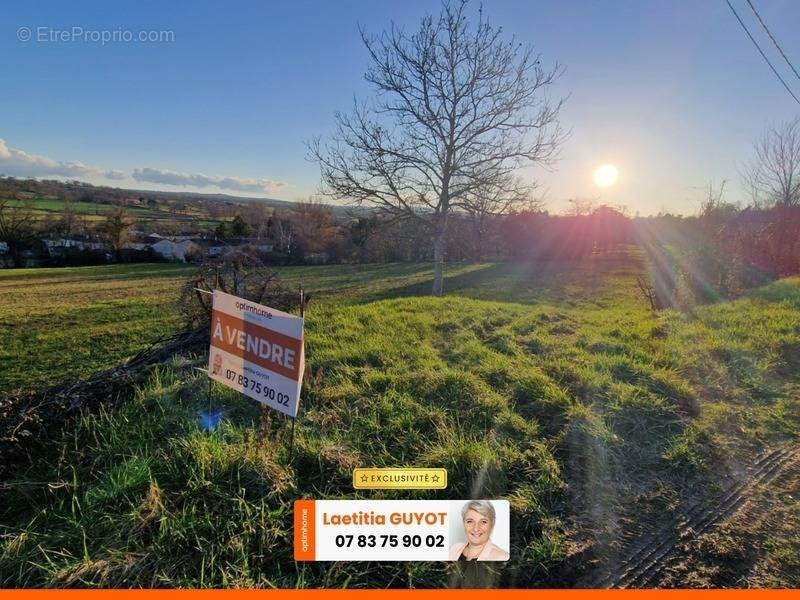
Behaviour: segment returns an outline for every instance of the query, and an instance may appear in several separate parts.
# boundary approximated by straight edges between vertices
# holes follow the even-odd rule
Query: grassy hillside
[[[8,200],[8,206],[24,207],[40,213],[63,213],[65,206],[65,201],[56,199],[37,198],[29,201],[19,200]],[[70,204],[70,208],[74,213],[82,215],[107,215],[119,209],[118,205],[77,201]],[[133,218],[143,218],[152,217],[156,218],[170,216],[164,211],[138,206],[126,206],[126,210]]]
[[[166,205],[152,207],[124,204],[127,217],[142,225],[148,224],[152,227],[157,227],[159,222],[167,221],[172,222],[190,222],[196,227],[204,228],[216,226],[220,220],[209,215],[207,211],[198,206],[189,206],[185,209],[177,210],[173,207]],[[26,200],[6,199],[7,206],[24,208],[39,220],[56,219],[63,214],[65,207],[65,201],[54,198],[40,198]],[[119,209],[120,204],[112,203],[75,201],[70,204],[70,210],[87,223],[98,223],[105,220],[111,213]]]
[[[177,301],[182,287],[195,271],[193,266],[171,264],[132,264],[66,268],[12,269],[0,270],[0,336],[5,341],[0,347],[0,391],[16,388],[38,388],[72,378],[86,376],[98,370],[110,367],[148,346],[152,342],[172,333],[180,326]],[[293,267],[277,269],[290,285],[302,284],[316,296],[327,301],[351,300],[359,302],[395,294],[427,293],[432,270],[426,265],[337,265],[333,266]],[[470,272],[484,272],[488,265],[465,265],[452,268],[452,286],[467,285],[469,290],[477,291],[478,281],[461,282],[461,278]],[[507,271],[509,276],[520,266],[490,267]]]
[[[583,543],[613,545],[615,529],[647,510],[666,511],[682,494],[710,494],[727,473],[743,468],[762,447],[797,438],[800,427],[800,279],[782,280],[736,301],[699,307],[692,313],[651,314],[636,293],[635,277],[643,267],[637,254],[578,265],[473,265],[450,269],[445,298],[426,298],[431,272],[420,266],[328,267],[288,270],[284,276],[319,291],[307,317],[308,382],[303,396],[293,462],[288,460],[286,422],[276,415],[271,425],[257,432],[258,406],[218,386],[213,400],[227,418],[213,435],[197,430],[197,413],[207,406],[204,378],[192,369],[206,357],[181,357],[157,369],[135,398],[115,409],[85,416],[0,490],[0,585],[93,586],[416,586],[494,584],[522,587],[571,583],[557,576],[565,558]],[[297,497],[403,497],[462,498],[470,496],[505,497],[512,505],[512,561],[498,571],[463,572],[457,566],[423,563],[365,563],[297,564],[292,560],[291,503]],[[450,488],[436,492],[354,492],[349,483],[354,466],[442,466],[448,468]],[[781,573],[777,584],[797,584],[791,552],[777,542],[765,549],[761,559]]]
[[[0,270],[0,335],[4,341],[0,348],[0,390],[15,388],[36,388],[70,378],[84,376],[113,365],[175,329],[178,325],[176,305],[177,291],[193,269],[178,265],[140,264],[47,269]]]

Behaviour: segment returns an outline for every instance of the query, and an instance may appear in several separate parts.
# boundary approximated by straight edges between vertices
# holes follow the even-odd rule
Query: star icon
[[[362,483],[366,483],[368,481],[368,477],[366,474],[362,474],[361,479]]]
[[[432,477],[432,481],[436,483],[438,483],[439,479],[439,475],[433,475]]]

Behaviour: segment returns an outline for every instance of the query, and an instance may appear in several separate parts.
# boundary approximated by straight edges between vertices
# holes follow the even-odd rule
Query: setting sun
[[[604,164],[597,168],[594,172],[593,178],[597,186],[605,188],[612,185],[618,180],[618,170],[616,166],[609,164]]]

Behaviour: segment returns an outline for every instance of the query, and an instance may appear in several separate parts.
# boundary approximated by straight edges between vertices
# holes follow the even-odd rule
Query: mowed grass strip
[[[120,362],[178,327],[177,291],[192,271],[192,267],[150,264],[49,269],[0,270],[0,359],[0,390],[34,389],[72,378],[84,377]]]
[[[517,264],[455,266],[447,281],[453,294],[440,299],[413,295],[430,281],[426,266],[324,267],[284,270],[286,278],[319,292],[307,315],[306,341],[309,379],[304,388],[293,463],[288,461],[288,426],[277,414],[259,442],[259,405],[217,385],[213,404],[226,415],[221,428],[210,435],[197,430],[197,414],[208,406],[205,379],[192,369],[206,357],[180,357],[154,371],[136,397],[114,409],[87,414],[20,472],[0,494],[0,584],[29,586],[356,587],[491,584],[520,587],[550,585],[572,542],[613,537],[620,519],[632,518],[641,499],[654,497],[666,507],[684,492],[704,494],[729,472],[742,469],[760,448],[799,436],[800,404],[797,363],[800,346],[800,279],[782,280],[735,301],[699,307],[691,313],[650,313],[636,293],[635,276],[643,266],[635,254],[573,266]],[[296,498],[463,498],[506,497],[512,505],[512,560],[497,573],[471,574],[441,563],[297,564],[292,560],[292,501]],[[446,466],[451,486],[436,492],[357,492],[349,485],[354,466]],[[337,269],[345,292],[336,294]]]
[[[0,346],[0,390],[33,389],[88,375],[98,370],[111,367],[181,327],[178,302],[182,287],[195,271],[194,266],[170,264],[134,264],[80,267],[0,270],[0,334],[4,343]],[[276,268],[287,286],[304,286],[312,295],[314,303],[362,303],[386,297],[428,294],[432,278],[432,267],[425,264],[394,264],[390,265],[342,265]],[[492,296],[509,279],[516,282],[518,299],[526,302],[548,293],[549,288],[539,286],[539,279],[529,276],[535,270],[529,265],[508,264],[504,265],[480,264],[476,265],[455,265],[449,269],[448,283],[454,293]]]
[[[135,264],[82,267],[0,270],[0,389],[6,391],[19,388],[33,389],[75,378],[84,377],[98,370],[111,367],[162,337],[173,333],[181,326],[178,305],[181,289],[196,270],[194,266],[170,264]],[[430,280],[432,270],[426,265],[371,265],[367,266],[336,266],[300,267],[277,269],[291,286],[303,284],[312,293],[340,301],[363,297],[366,291],[376,294]],[[464,267],[454,272],[468,271],[473,267]]]
[[[40,198],[31,200],[7,200],[7,206],[30,209],[34,213],[44,214],[63,213],[66,206],[64,200]],[[107,215],[119,209],[120,205],[89,202],[75,201],[70,204],[70,208],[74,213],[83,216]],[[133,218],[162,218],[171,216],[171,212],[153,208],[125,205],[125,209],[128,215]]]

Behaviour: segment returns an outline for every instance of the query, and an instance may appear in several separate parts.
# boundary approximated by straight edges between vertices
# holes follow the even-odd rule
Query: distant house
[[[144,237],[143,242],[150,245],[154,244],[165,238],[157,233],[151,233]]]
[[[178,241],[162,238],[161,240],[151,245],[152,250],[167,260],[181,262],[186,262],[187,256],[191,256],[194,253],[200,254],[202,250],[200,246],[194,242],[189,240]]]
[[[69,240],[57,239],[43,239],[42,242],[45,246],[50,257],[61,257],[66,247],[65,242]]]
[[[124,244],[123,248],[132,250],[141,251],[145,250],[148,246],[148,245],[144,243],[140,243],[131,242]]]
[[[207,257],[212,258],[217,258],[223,255],[229,247],[224,244],[214,243],[204,247],[204,253]]]
[[[225,241],[196,238],[193,239],[202,247],[204,256],[211,258],[218,258],[229,252],[242,248],[247,247],[259,253],[268,254],[274,252],[274,245],[270,240],[259,238],[241,238],[229,239]]]
[[[237,238],[229,240],[229,246],[233,247],[248,246],[253,247],[258,253],[269,253],[273,252],[274,244],[271,240],[262,238]]]
[[[46,239],[42,240],[50,255],[59,255],[64,248],[74,248],[78,250],[91,250],[98,251],[106,249],[103,243],[92,239],[87,236],[80,236],[77,235],[68,237],[53,239]]]
[[[41,242],[35,242],[29,247],[19,252],[19,261],[17,266],[24,268],[28,268],[45,266],[49,259],[49,253],[45,244]]]
[[[10,255],[8,252],[8,245],[4,242],[0,241],[0,268],[4,268],[12,266],[12,260]]]

